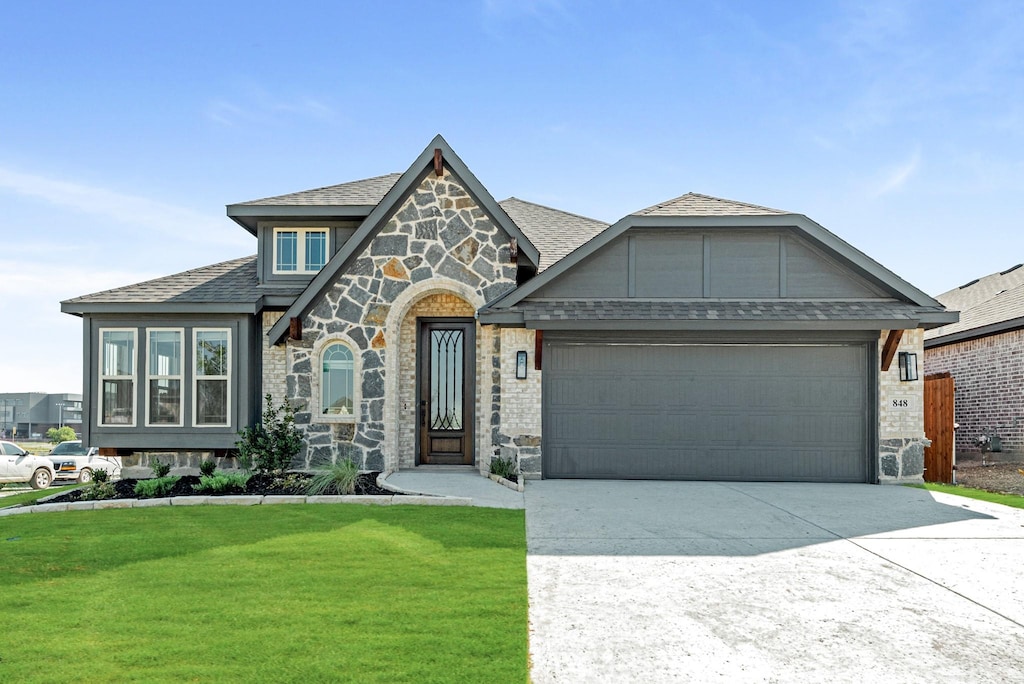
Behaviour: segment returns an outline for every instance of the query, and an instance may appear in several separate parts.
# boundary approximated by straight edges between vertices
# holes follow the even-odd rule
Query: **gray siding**
[[[788,229],[751,230],[747,229],[665,229],[632,229],[582,261],[530,296],[536,298],[570,299],[575,298],[726,298],[737,299],[790,298],[797,299],[882,298],[890,296]]]
[[[871,344],[656,344],[559,341],[545,340],[544,365],[543,461],[544,477],[867,482],[874,477],[870,456],[875,437],[875,390],[871,378],[872,359]]]
[[[84,321],[83,438],[90,446],[127,449],[225,449],[234,447],[238,430],[252,423],[260,409],[259,399],[261,387],[257,370],[259,362],[259,327],[255,318],[247,315],[199,316],[180,315],[146,316],[86,315]],[[192,335],[195,328],[228,328],[231,332],[230,414],[228,427],[195,427],[192,422],[194,355]],[[184,427],[145,425],[147,328],[184,328],[183,371]],[[136,330],[136,393],[134,426],[101,426],[98,419],[99,403],[99,331],[104,328],[130,328]]]

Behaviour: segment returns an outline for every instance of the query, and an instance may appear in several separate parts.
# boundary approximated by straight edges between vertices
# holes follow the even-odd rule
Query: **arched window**
[[[323,415],[345,417],[354,416],[355,401],[354,384],[355,367],[353,351],[344,343],[332,343],[323,350],[322,357],[321,395],[321,410]]]

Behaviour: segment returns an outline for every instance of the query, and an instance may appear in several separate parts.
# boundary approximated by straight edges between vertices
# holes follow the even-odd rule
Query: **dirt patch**
[[[1024,461],[1003,462],[983,464],[981,460],[964,460],[957,463],[957,483],[964,486],[999,493],[1004,493],[1024,496],[1024,475],[1019,471],[1024,470]]]

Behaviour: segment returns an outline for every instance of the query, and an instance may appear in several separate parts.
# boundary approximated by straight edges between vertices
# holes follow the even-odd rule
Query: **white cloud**
[[[919,170],[921,163],[920,149],[915,149],[911,156],[904,162],[888,169],[880,174],[880,180],[876,182],[871,194],[876,197],[892,193],[902,189],[905,185]]]
[[[274,123],[284,117],[308,119],[324,122],[333,122],[338,120],[338,112],[328,104],[318,99],[307,96],[283,97],[274,95],[260,87],[251,87],[232,97],[232,101],[219,98],[208,103],[205,110],[206,117],[222,126],[233,126],[245,124],[257,124],[266,125]]]
[[[60,180],[0,167],[0,188],[23,196],[37,198],[54,205],[66,207],[89,214],[99,216],[138,228],[155,230],[185,241],[250,248],[252,244],[236,231],[224,230],[224,219],[155,200],[70,181]]]

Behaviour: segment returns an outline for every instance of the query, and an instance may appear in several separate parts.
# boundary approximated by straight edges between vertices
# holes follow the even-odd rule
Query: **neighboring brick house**
[[[612,225],[513,198],[498,203],[439,135],[405,172],[227,206],[230,217],[257,238],[257,255],[65,301],[61,310],[83,316],[85,332],[85,439],[139,462],[157,453],[187,464],[212,454],[228,458],[238,429],[259,420],[264,395],[291,402],[307,443],[294,466],[310,469],[348,457],[370,471],[459,464],[486,472],[494,455],[513,457],[526,477],[561,477],[879,482],[920,480],[923,469],[922,382],[901,379],[892,359],[899,351],[921,353],[921,330],[955,321],[956,315],[803,215],[691,193],[632,214]]]
[[[940,295],[936,299],[949,308],[961,311],[959,322],[931,329],[925,333],[925,369],[928,374],[947,372],[953,376],[955,384],[954,420],[960,425],[955,435],[958,453],[979,452],[979,436],[998,435],[1003,453],[1019,454],[1024,448],[1024,268],[1019,264],[1006,270],[977,279]]]

